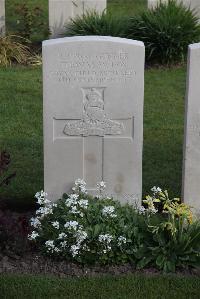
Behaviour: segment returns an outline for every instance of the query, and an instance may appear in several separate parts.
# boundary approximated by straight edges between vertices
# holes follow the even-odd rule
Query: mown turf
[[[0,149],[6,148],[12,156],[12,165],[11,170],[18,172],[16,177],[9,186],[0,191],[0,198],[5,198],[9,202],[17,204],[28,205],[33,201],[33,196],[35,192],[43,188],[43,158],[42,103],[42,75],[41,68],[29,68],[15,67],[7,69],[0,68],[0,91],[1,95],[0,106],[1,119],[0,132]],[[144,121],[143,189],[143,193],[146,194],[152,186],[156,185],[168,188],[171,194],[175,196],[180,196],[181,188],[182,154],[184,111],[185,75],[185,68],[176,68],[172,69],[156,69],[145,71],[145,98]]]
[[[125,15],[127,16],[136,14],[138,12],[147,8],[147,0],[108,0],[108,12],[110,12],[113,14],[121,15]]]
[[[116,277],[108,276],[96,278],[79,278],[70,279],[68,278],[62,279],[28,276],[6,275],[0,275],[0,287],[1,299],[43,298],[65,298],[76,299],[80,298],[87,299],[105,299],[107,298],[120,299],[124,298],[129,299],[146,299],[199,299],[200,293],[200,278],[187,278],[171,276],[150,276],[132,275],[121,277]]]

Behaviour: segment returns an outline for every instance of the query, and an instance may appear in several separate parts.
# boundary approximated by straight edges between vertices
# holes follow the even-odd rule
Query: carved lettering
[[[123,82],[127,82],[127,80],[133,80],[136,74],[135,70],[129,67],[128,54],[122,51],[118,53],[103,53],[98,55],[94,54],[90,56],[77,53],[66,53],[64,52],[58,53],[58,60],[59,69],[50,72],[49,77],[55,79],[57,82],[70,84],[77,83],[96,83]]]

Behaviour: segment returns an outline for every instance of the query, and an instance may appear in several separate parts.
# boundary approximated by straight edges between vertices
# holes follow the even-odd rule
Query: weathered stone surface
[[[5,0],[0,0],[0,34],[1,36],[5,34]]]
[[[52,39],[53,38],[60,37],[63,33],[65,29],[65,25],[69,22],[71,18],[76,18],[74,17],[83,15],[86,11],[96,10],[97,12],[101,12],[106,9],[106,2],[107,0],[74,0],[75,1],[69,0],[49,0],[49,25]]]
[[[189,45],[188,66],[187,91],[186,99],[185,112],[185,131],[184,154],[183,181],[183,194],[184,202],[195,208],[196,214],[200,214],[200,43],[198,44]]]
[[[107,194],[112,195],[123,201],[133,201],[133,198],[141,199],[142,183],[142,154],[143,132],[143,107],[144,61],[144,46],[142,42],[118,38],[106,37],[91,37],[73,37],[47,41],[43,42],[44,92],[44,187],[50,198],[55,200],[61,196],[63,192],[69,192],[75,179],[82,178],[87,182],[89,192],[93,193],[98,181],[105,181],[108,187]]]

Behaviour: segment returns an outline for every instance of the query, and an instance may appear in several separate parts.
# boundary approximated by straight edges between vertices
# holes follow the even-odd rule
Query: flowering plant
[[[35,240],[40,243],[42,249],[46,254],[75,260],[79,262],[85,262],[89,263],[97,261],[103,263],[118,261],[126,261],[127,257],[125,252],[128,242],[124,215],[126,209],[130,209],[130,207],[121,207],[120,203],[110,198],[103,198],[103,192],[106,186],[104,182],[97,183],[97,195],[93,197],[87,194],[86,188],[86,184],[82,179],[77,179],[73,188],[73,193],[69,195],[65,194],[57,203],[51,203],[47,198],[47,194],[43,191],[36,194],[37,202],[40,206],[36,213],[36,217],[31,219],[31,224],[34,229],[28,237],[31,240]],[[119,252],[123,253],[120,256]]]
[[[33,228],[32,232],[28,237],[31,241],[36,241],[43,253],[55,257],[74,261],[85,264],[98,263],[98,264],[119,263],[131,262],[140,268],[150,265],[155,266],[166,271],[174,271],[176,266],[182,266],[186,264],[184,259],[191,249],[191,254],[187,259],[187,264],[191,265],[190,260],[199,260],[199,248],[196,244],[200,237],[196,232],[199,231],[200,223],[191,229],[191,216],[189,207],[178,204],[176,200],[171,201],[168,197],[167,191],[163,191],[159,188],[153,187],[153,196],[147,196],[144,201],[145,207],[136,207],[127,204],[123,206],[112,198],[105,197],[103,194],[106,187],[105,181],[97,184],[97,196],[92,196],[87,194],[86,184],[83,180],[79,179],[75,181],[72,194],[63,194],[63,196],[58,202],[53,203],[48,200],[46,193],[42,191],[36,194],[37,202],[40,206],[36,212],[36,217],[31,219],[31,224]],[[187,241],[190,238],[192,233],[194,242],[188,242],[185,250],[178,248],[179,242]],[[154,204],[163,202],[163,209],[160,214]],[[173,249],[176,257],[172,267],[171,264],[170,254]],[[182,235],[182,239],[178,238]]]

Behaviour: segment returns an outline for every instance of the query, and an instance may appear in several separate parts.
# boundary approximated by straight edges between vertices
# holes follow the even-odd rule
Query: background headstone
[[[182,2],[186,7],[190,7],[191,9],[195,9],[197,13],[197,14],[200,18],[200,0],[177,0],[177,2]],[[161,1],[159,0],[148,0],[148,8],[150,8],[154,7]],[[165,3],[169,0],[160,0],[162,1],[161,2]]]
[[[44,188],[52,200],[56,200],[65,192],[69,192],[75,179],[82,178],[86,181],[90,193],[92,194],[96,187],[96,183],[103,180],[108,184],[107,195],[114,196],[122,201],[133,201],[133,197],[140,200],[142,189],[142,155],[143,133],[144,53],[144,46],[142,42],[112,37],[71,37],[46,41],[43,44],[43,63],[44,101]]]
[[[87,11],[95,10],[100,13],[104,11],[106,8],[106,1],[108,0],[49,0],[49,26],[52,38],[58,37],[63,33],[65,29],[65,25],[69,22],[71,18],[75,18],[76,16],[80,16],[82,15]]]
[[[0,33],[1,37],[3,35],[5,35],[5,0],[0,0]]]
[[[189,45],[188,65],[187,90],[185,110],[185,131],[184,154],[183,181],[183,194],[184,202],[195,208],[196,214],[200,214],[200,43],[198,44]]]

